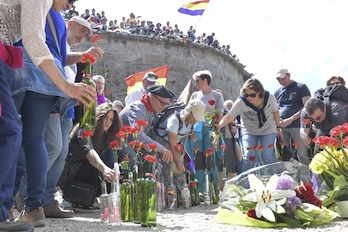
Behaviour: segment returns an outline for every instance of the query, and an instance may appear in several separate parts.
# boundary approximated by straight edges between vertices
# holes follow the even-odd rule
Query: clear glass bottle
[[[174,173],[170,172],[170,183],[168,187],[167,188],[168,207],[169,210],[176,210],[177,208],[177,189],[174,183],[173,178],[173,174]]]
[[[114,225],[118,225],[121,223],[120,206],[120,196],[118,192],[116,191],[117,187],[116,184],[118,184],[114,181],[115,182],[111,182],[111,192],[108,197],[109,210],[109,223]]]
[[[183,183],[181,193],[182,200],[182,204],[184,209],[188,209],[191,208],[191,197],[189,187],[188,183],[187,185],[186,176],[185,174],[182,175],[185,175],[183,179],[184,182]]]
[[[162,171],[161,167],[158,167],[157,172],[156,179],[157,177],[158,183],[157,187],[158,199],[157,211],[160,212],[164,210],[166,206],[166,187],[165,187],[163,179],[164,179],[163,174],[162,176]],[[159,165],[158,163],[157,165]]]
[[[209,179],[209,175],[207,171],[205,174],[204,194],[204,201],[205,205],[210,206],[208,205],[212,205],[212,191]]]
[[[100,198],[100,208],[101,218],[101,222],[107,223],[109,220],[109,208],[108,201],[107,186],[105,181],[102,181],[101,184],[101,194],[99,198]]]

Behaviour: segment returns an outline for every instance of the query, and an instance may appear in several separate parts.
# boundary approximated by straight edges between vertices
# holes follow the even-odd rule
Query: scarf
[[[0,43],[0,59],[2,59],[4,63],[5,63],[10,67],[14,69],[23,67],[22,55],[23,51],[19,48],[13,46],[7,45],[5,45],[1,40]]]
[[[150,95],[147,94],[143,95],[140,99],[140,100],[145,106],[147,111],[153,113],[154,113],[154,111],[151,105],[149,96]]]
[[[101,95],[97,95],[98,105],[99,105],[106,102],[106,99],[104,95],[103,94]]]
[[[265,91],[264,97],[264,101],[261,108],[258,108],[253,105],[246,99],[244,95],[241,95],[239,98],[243,100],[246,105],[251,108],[258,113],[257,114],[257,115],[259,123],[259,128],[261,128],[267,120],[267,119],[264,112],[264,108],[266,107],[268,100],[269,96],[269,92],[267,91]]]

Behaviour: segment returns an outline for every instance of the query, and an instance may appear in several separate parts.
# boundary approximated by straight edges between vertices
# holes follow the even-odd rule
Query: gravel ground
[[[239,231],[265,231],[269,232],[276,231],[289,231],[293,232],[297,231],[310,232],[321,232],[347,231],[348,225],[348,220],[341,219],[337,219],[331,223],[320,227],[301,229],[279,228],[281,229],[260,229],[219,224],[214,220],[217,213],[217,206],[209,206],[202,205],[187,209],[183,209],[181,208],[175,211],[165,211],[158,213],[157,220],[157,226],[149,228],[142,227],[138,224],[130,223],[123,223],[120,225],[115,226],[99,222],[99,210],[87,210],[75,209],[75,218],[65,219],[58,219],[46,218],[46,226],[42,228],[36,228],[35,231],[52,231],[56,232],[61,231],[72,231],[76,232],[81,231],[92,231],[90,232],[105,231],[164,231],[162,232],[171,231],[204,231],[208,232],[217,231],[226,231],[230,232]]]

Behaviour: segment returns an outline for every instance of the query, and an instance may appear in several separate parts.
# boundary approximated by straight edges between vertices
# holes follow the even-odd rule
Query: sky
[[[142,19],[165,24],[168,20],[172,25],[178,24],[180,29],[186,33],[191,25],[196,28],[196,35],[215,33],[220,45],[230,45],[232,53],[237,55],[241,63],[245,65],[246,70],[263,83],[265,89],[272,93],[280,86],[276,78],[277,72],[283,68],[287,68],[291,74],[292,79],[306,84],[312,93],[317,89],[325,86],[326,79],[335,75],[341,76],[348,81],[348,28],[344,23],[348,23],[348,1],[342,0],[211,0],[202,16],[189,16],[177,12],[181,5],[195,0],[128,0],[124,1],[114,0],[78,0],[75,5],[80,14],[86,9],[95,8],[97,13],[104,10],[108,19],[117,19],[119,22],[124,15],[127,19],[131,11]]]

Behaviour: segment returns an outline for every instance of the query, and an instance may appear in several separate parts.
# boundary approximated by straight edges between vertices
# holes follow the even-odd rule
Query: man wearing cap
[[[281,69],[277,74],[277,79],[282,87],[275,91],[274,95],[277,100],[279,106],[280,118],[281,119],[280,124],[283,136],[283,140],[289,145],[291,139],[300,145],[297,149],[298,161],[308,166],[310,161],[307,152],[306,147],[303,143],[300,137],[300,118],[302,110],[307,100],[310,98],[311,94],[306,84],[300,83],[295,81],[290,78],[290,72],[286,69]]]
[[[135,90],[128,94],[125,99],[125,104],[126,106],[135,101],[139,100],[143,95],[147,93],[147,88],[150,86],[155,84],[158,78],[156,74],[152,72],[147,72],[144,76],[142,81],[142,85],[140,89]]]
[[[144,94],[139,100],[132,103],[128,105],[121,111],[120,116],[123,126],[135,126],[137,120],[141,119],[147,121],[150,126],[155,114],[160,112],[166,107],[170,105],[170,99],[174,98],[174,95],[172,91],[162,85],[153,85],[148,88],[148,93]],[[162,160],[166,162],[173,161],[172,152],[148,136],[148,134],[152,127],[148,126],[143,129],[139,134],[139,140],[146,144],[153,143],[157,144],[157,148],[158,152],[162,154]],[[135,153],[129,146],[125,148],[130,158],[135,158]],[[128,142],[129,141],[133,138],[129,138]]]

